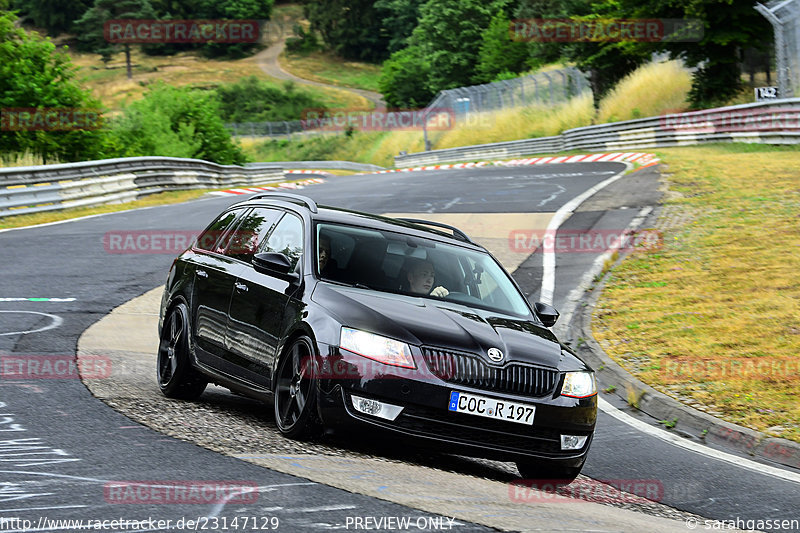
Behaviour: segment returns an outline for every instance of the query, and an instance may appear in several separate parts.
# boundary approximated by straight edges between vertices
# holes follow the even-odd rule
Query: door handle
[[[246,284],[238,282],[235,282],[235,288],[239,291],[243,292],[247,292],[248,291],[248,287]]]
[[[197,276],[201,277],[202,278],[208,278],[208,275],[206,271],[198,269],[196,272]]]

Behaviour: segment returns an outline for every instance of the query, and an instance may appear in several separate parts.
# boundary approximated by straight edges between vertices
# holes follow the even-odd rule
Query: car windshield
[[[331,223],[317,223],[316,228],[316,272],[321,279],[370,289],[435,299],[517,316],[530,316],[529,307],[506,273],[488,253],[399,233]]]

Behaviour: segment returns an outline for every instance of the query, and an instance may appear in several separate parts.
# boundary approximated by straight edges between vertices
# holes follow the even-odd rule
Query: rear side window
[[[296,216],[287,213],[280,221],[269,236],[262,251],[267,252],[275,252],[282,253],[288,257],[291,263],[292,268],[296,268],[303,251],[303,229],[301,220]]]
[[[217,244],[225,232],[230,227],[242,210],[240,209],[226,212],[221,215],[198,237],[196,245],[199,249],[221,253]]]
[[[248,213],[231,235],[225,254],[230,257],[246,262],[251,262],[255,253],[274,224],[283,212],[279,210],[257,207]]]

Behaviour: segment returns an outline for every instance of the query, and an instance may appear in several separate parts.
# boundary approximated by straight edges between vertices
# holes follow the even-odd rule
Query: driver
[[[446,297],[450,292],[442,286],[438,286],[432,289],[435,276],[435,270],[433,265],[430,261],[418,259],[410,259],[407,270],[407,278],[409,286],[409,291],[418,294],[424,294],[442,298]]]

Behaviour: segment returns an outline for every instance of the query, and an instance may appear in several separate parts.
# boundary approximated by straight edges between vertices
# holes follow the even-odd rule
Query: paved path
[[[271,45],[267,48],[255,56],[258,64],[262,71],[271,77],[283,80],[289,80],[296,83],[340,90],[350,92],[358,95],[366,99],[374,105],[376,109],[383,109],[386,107],[381,94],[376,92],[323,83],[311,80],[304,79],[297,76],[286,71],[282,68],[278,59],[285,47],[285,37]]]

